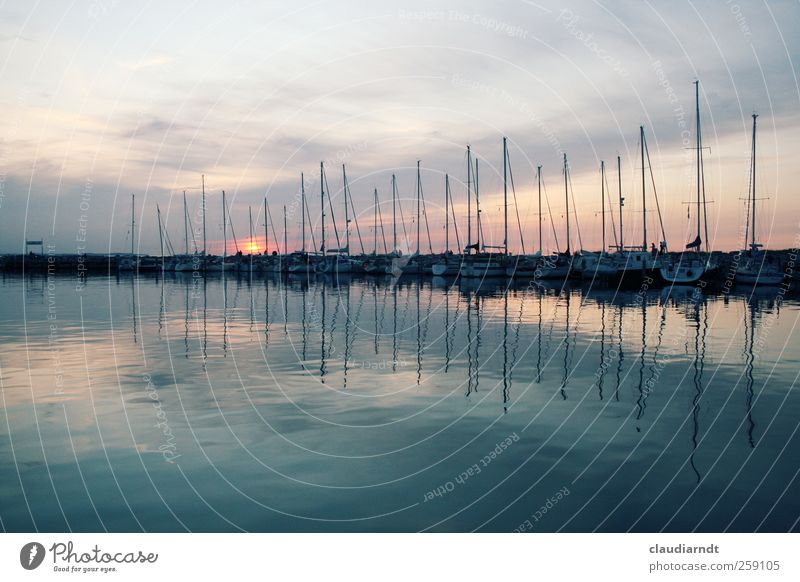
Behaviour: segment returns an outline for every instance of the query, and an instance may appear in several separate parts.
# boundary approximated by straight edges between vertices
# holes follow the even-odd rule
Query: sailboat
[[[227,253],[227,234],[228,216],[225,191],[223,189],[222,194],[223,220],[223,253],[222,257],[218,257],[208,258],[206,265],[206,271],[217,272],[232,270],[236,270],[238,267],[238,263],[229,259]]]
[[[286,210],[284,206],[284,251],[287,255],[285,268],[288,273],[293,274],[307,273],[313,271],[313,266],[310,255],[306,250],[306,215],[307,211],[304,184],[304,174],[301,173],[301,237],[301,251],[288,254],[287,241]]]
[[[618,270],[618,266],[616,262],[607,255],[606,250],[606,221],[605,200],[606,196],[605,187],[606,183],[605,172],[605,162],[601,161],[600,171],[601,177],[601,216],[602,244],[600,253],[588,253],[582,252],[576,266],[576,269],[584,279],[606,279],[616,276]]]
[[[504,171],[504,232],[505,236],[503,245],[487,245],[483,242],[480,215],[479,181],[478,160],[475,161],[475,182],[476,214],[478,233],[478,241],[475,247],[476,253],[465,256],[460,268],[460,276],[466,278],[483,278],[506,277],[506,265],[508,253],[507,188],[507,166],[506,162],[507,150],[507,140],[504,136],[503,141]],[[488,251],[485,249],[494,249],[494,251]],[[497,251],[502,248],[502,252]]]
[[[186,198],[186,193],[184,190],[183,195],[184,227],[184,233],[185,243],[184,254],[176,257],[174,270],[178,272],[184,272],[200,270],[200,258],[197,251],[197,247],[193,231],[192,234],[192,240],[194,247],[194,254],[189,254],[189,226],[187,205]]]
[[[133,271],[137,269],[139,261],[135,253],[134,242],[135,244],[135,194],[131,194],[131,199],[131,250],[129,256],[122,256],[118,258],[117,266],[119,271]]]
[[[411,258],[409,254],[404,254],[398,245],[397,236],[397,211],[399,207],[405,243],[404,247],[407,248],[408,241],[402,207],[397,198],[397,189],[396,176],[392,173],[392,211],[393,233],[393,244],[392,251],[389,256],[389,262],[384,267],[384,273],[399,278]]]
[[[708,234],[706,205],[704,185],[704,173],[702,141],[699,101],[699,81],[695,81],[696,109],[696,159],[697,183],[696,218],[697,230],[695,239],[686,245],[686,250],[695,249],[695,254],[687,257],[685,252],[680,254],[677,258],[673,257],[660,266],[660,275],[665,282],[673,284],[683,284],[697,282],[706,273],[715,269],[715,265],[711,264],[711,256],[708,250]],[[701,235],[701,213],[705,227],[706,247],[706,252],[702,252],[703,241]]]
[[[434,276],[457,276],[459,272],[461,260],[461,256],[453,253],[450,247],[450,212],[453,211],[453,219],[457,241],[457,247],[460,247],[460,240],[458,240],[458,230],[453,207],[448,173],[445,178],[445,252],[436,259],[431,266],[431,271]]]
[[[748,201],[750,213],[748,217],[749,223],[746,235],[750,233],[750,244],[745,256],[745,261],[737,266],[735,277],[736,282],[760,285],[778,285],[785,279],[780,269],[762,249],[763,245],[757,243],[756,234],[756,140],[757,114],[753,112],[752,147],[750,178],[750,190],[748,197]]]
[[[617,276],[623,280],[633,280],[640,281],[644,278],[653,278],[661,264],[660,252],[666,251],[666,244],[663,226],[661,222],[660,207],[657,206],[661,228],[662,240],[660,244],[660,250],[656,249],[655,243],[650,243],[650,249],[648,249],[646,194],[646,171],[650,165],[645,163],[646,154],[649,163],[649,151],[646,144],[644,127],[640,125],[641,166],[642,190],[642,217],[643,241],[641,246],[635,246],[625,247],[623,243],[622,216],[622,207],[624,203],[621,187],[621,176],[619,189],[620,211],[620,242],[616,253],[611,256],[618,267]],[[620,160],[618,156],[618,173],[620,177]],[[654,189],[654,195],[657,203],[657,196]],[[652,170],[650,166],[650,173],[652,179]]]
[[[572,270],[573,256],[571,252],[571,240],[569,198],[569,167],[566,152],[563,156],[563,165],[565,192],[566,216],[566,249],[565,253],[558,252],[553,255],[545,255],[541,256],[538,262],[535,275],[537,279],[557,279],[564,280],[568,278]]]
[[[417,161],[416,185],[416,250],[413,256],[411,257],[403,270],[403,274],[411,274],[422,275],[430,272],[431,256],[433,254],[432,245],[425,206],[424,196],[422,187],[420,167],[420,160]],[[421,255],[421,222],[424,217],[428,237],[429,249],[429,255]]]
[[[365,273],[370,274],[381,275],[386,274],[387,268],[391,263],[393,258],[388,249],[378,195],[377,188],[375,188],[373,199],[373,237],[374,243],[373,250],[370,256],[363,261],[363,268]],[[378,232],[380,231],[383,243],[383,253],[379,253],[378,240]]]
[[[541,170],[542,166],[540,164],[537,168],[538,202],[538,232],[539,250],[530,255],[525,255],[518,257],[514,265],[507,266],[507,275],[517,278],[532,279],[538,277],[538,271],[542,255],[542,216],[541,197],[542,191]]]
[[[321,171],[320,178],[322,186],[321,191],[322,219],[322,256],[314,265],[314,270],[318,273],[327,273],[348,274],[352,272],[354,265],[349,255],[350,251],[349,234],[349,224],[348,189],[343,187],[344,199],[345,223],[345,246],[342,248],[338,229],[336,225],[335,216],[330,190],[327,188],[328,207],[330,211],[330,215],[336,241],[336,247],[328,248],[325,243],[325,190],[327,186],[327,179],[324,173],[324,167],[322,162],[320,166]],[[345,165],[342,165],[345,187],[347,183]]]

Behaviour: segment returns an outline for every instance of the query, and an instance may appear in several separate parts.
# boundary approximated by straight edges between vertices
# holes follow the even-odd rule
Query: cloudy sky
[[[582,245],[600,247],[601,160],[605,160],[616,227],[618,218],[616,157],[621,156],[626,244],[642,240],[642,198],[639,126],[644,125],[656,190],[670,247],[677,250],[693,238],[694,210],[683,203],[694,199],[694,81],[699,78],[710,236],[715,249],[739,248],[748,186],[752,112],[759,112],[758,157],[759,235],[772,248],[795,246],[799,225],[800,90],[798,86],[799,2],[552,2],[519,0],[500,2],[254,2],[247,1],[159,3],[90,0],[81,3],[5,1],[0,9],[0,252],[20,252],[26,238],[43,238],[59,252],[124,250],[130,247],[130,194],[136,193],[136,242],[141,252],[158,252],[157,204],[161,207],[170,238],[179,252],[184,246],[182,192],[187,191],[189,221],[198,235],[201,175],[206,175],[209,251],[222,250],[221,190],[226,190],[238,243],[246,246],[249,205],[263,242],[263,200],[266,195],[277,234],[283,236],[282,206],[288,206],[290,248],[299,241],[298,189],[304,172],[312,222],[319,220],[319,163],[323,160],[340,231],[343,227],[342,164],[346,164],[362,235],[371,242],[373,189],[377,188],[388,234],[391,211],[391,173],[396,173],[408,230],[412,223],[416,160],[421,160],[423,188],[435,251],[443,244],[444,173],[449,173],[462,241],[466,227],[466,144],[480,157],[480,185],[486,238],[502,243],[502,136],[507,136],[517,203],[509,209],[511,248],[520,249],[518,212],[527,251],[537,244],[536,166],[541,165],[550,209],[545,221],[545,246],[552,246],[550,215],[563,248],[565,203],[561,156],[567,153]],[[648,173],[647,228],[654,233],[658,218]],[[609,215],[607,242],[613,242]]]

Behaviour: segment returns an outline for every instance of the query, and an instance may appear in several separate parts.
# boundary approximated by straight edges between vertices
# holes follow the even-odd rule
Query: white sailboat
[[[486,245],[481,239],[481,234],[479,186],[478,162],[476,158],[475,175],[475,184],[476,210],[478,233],[478,242],[473,248],[478,252],[466,256],[460,266],[460,276],[466,278],[489,278],[506,276],[506,259],[508,254],[507,241],[507,181],[505,175],[507,166],[505,162],[506,150],[506,140],[504,136],[503,141],[504,163],[504,226],[505,238],[503,246]],[[485,250],[495,248],[494,252]],[[496,252],[497,249],[502,249],[502,252]]]
[[[745,260],[737,266],[735,278],[737,282],[759,285],[778,285],[783,282],[784,277],[779,266],[771,261],[763,249],[763,245],[757,243],[756,229],[756,140],[757,114],[753,113],[752,147],[750,175],[750,189],[748,200],[750,213],[748,217],[749,225],[746,234],[750,234],[749,250],[744,251]]]
[[[711,261],[711,255],[708,249],[708,232],[704,180],[703,154],[699,102],[699,81],[695,81],[696,107],[696,164],[697,178],[696,221],[697,227],[696,238],[685,246],[687,250],[695,249],[695,253],[690,254],[682,253],[677,257],[673,257],[659,268],[660,275],[665,282],[673,284],[687,284],[696,282],[707,273],[715,269]],[[706,251],[702,252],[703,241],[701,234],[701,214],[702,216],[702,223],[705,227]]]
[[[601,161],[601,220],[602,240],[601,251],[598,253],[581,253],[580,257],[577,262],[577,269],[583,279],[606,279],[616,276],[618,269],[618,265],[606,252],[605,199],[606,195],[605,190],[605,166],[604,161]]]
[[[646,277],[651,277],[660,266],[662,262],[654,243],[648,248],[646,196],[646,170],[645,157],[647,149],[644,128],[640,125],[641,164],[642,180],[642,217],[643,241],[641,246],[624,247],[622,220],[622,208],[624,204],[621,187],[621,167],[620,160],[618,156],[618,175],[620,182],[619,189],[620,211],[620,236],[618,250],[612,257],[617,266],[619,277],[624,280],[641,280]],[[666,242],[661,240],[661,249],[666,250]],[[662,227],[662,240],[664,237],[664,232]]]

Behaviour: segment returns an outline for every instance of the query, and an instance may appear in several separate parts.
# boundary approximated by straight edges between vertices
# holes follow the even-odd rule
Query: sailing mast
[[[249,221],[249,241],[248,250],[248,254],[252,255],[252,246],[254,242],[253,229],[252,211],[252,207],[248,205]]]
[[[227,222],[226,211],[225,192],[223,189],[222,194],[223,216],[223,229],[224,237],[223,260],[223,268],[224,270],[224,265],[227,254]]]
[[[445,254],[450,250],[449,241],[449,215],[450,195],[449,176],[450,175],[446,174],[445,185],[445,209],[446,227]]]
[[[393,224],[393,252],[397,252],[397,240],[396,217],[396,179],[395,174],[392,174],[392,206],[393,214],[392,212]]]
[[[696,102],[696,157],[697,189],[697,199],[696,203],[697,215],[697,238],[699,239],[700,235],[701,221],[700,211],[701,183],[701,158],[702,154],[701,145],[700,120],[699,101],[699,79],[694,82],[695,86]],[[700,252],[700,244],[697,247],[697,252]]]
[[[288,257],[288,239],[287,218],[287,214],[286,205],[283,206],[284,224],[284,254]]]
[[[159,231],[160,249],[160,255],[162,259],[162,268],[163,266],[164,253],[163,236],[161,218],[160,209],[157,203],[157,215]]]
[[[758,248],[756,241],[756,164],[756,127],[758,114],[754,113],[752,115],[753,120],[752,141],[751,177],[752,184],[751,219],[752,226],[751,233],[751,254],[756,252]]]
[[[471,152],[470,145],[467,145],[467,188],[468,210],[468,222],[467,245],[467,254],[471,254],[472,250],[472,244],[471,240],[472,234],[471,209],[472,205],[471,198],[471,182],[470,180],[472,171]]]
[[[601,206],[602,228],[602,240],[601,255],[605,252],[606,246],[606,241],[605,236],[606,232],[605,219],[605,170],[604,161],[601,161]]]
[[[374,246],[373,255],[377,255],[377,230],[378,226],[377,224],[378,204],[377,187],[374,190],[374,208],[373,219],[374,241]]]
[[[326,241],[325,236],[325,210],[324,199],[325,195],[324,188],[324,172],[323,163],[321,160],[320,165],[320,182],[321,204],[321,243],[320,250],[323,257],[325,256],[326,250],[325,246]]]
[[[268,216],[267,199],[265,196],[264,201],[264,209],[265,243],[264,255],[268,255]]]
[[[474,185],[476,201],[476,208],[477,230],[478,228],[477,237],[477,241],[479,252],[482,248],[481,243],[482,230],[480,218],[481,210],[480,211],[479,190],[479,160],[480,159],[476,158],[475,163],[475,181]]]
[[[420,256],[420,199],[421,195],[420,190],[420,162],[418,159],[417,164],[417,186],[416,190],[417,198],[417,217],[416,250],[416,254]]]
[[[202,185],[202,204],[203,226],[203,256],[205,257],[207,253],[206,244],[206,206],[204,180],[204,175],[201,175]]]
[[[569,208],[569,201],[568,178],[568,166],[566,153],[563,154],[564,174],[565,191],[566,211],[566,232],[567,236],[566,255],[569,256],[570,254],[570,231]]]
[[[507,138],[503,136],[503,164],[504,166],[503,173],[504,203],[504,255],[508,255],[508,206],[507,171]]]
[[[133,258],[135,249],[134,245],[135,233],[135,194],[132,194],[131,197],[132,202],[131,221],[131,255]]]
[[[541,172],[542,166],[538,164],[537,169],[538,197],[538,216],[539,238],[539,254],[542,255],[543,253],[542,236],[542,218],[541,193],[542,195],[541,186]]]
[[[643,241],[642,250],[647,252],[647,235],[646,212],[646,192],[645,169],[645,154],[644,131],[643,126],[640,126],[641,157],[642,171],[642,186],[643,190],[642,195],[643,213]]]
[[[305,239],[306,227],[305,223],[306,217],[306,209],[304,183],[304,175],[301,171],[301,204],[302,226],[302,244],[301,251],[305,256],[306,250],[306,243]],[[288,255],[288,250],[286,250],[286,251]]]
[[[345,190],[344,195],[345,225],[346,252],[349,256],[350,252],[350,242],[349,225],[350,221],[349,217],[348,200],[347,192]],[[346,174],[345,164],[342,165],[343,177],[343,187],[346,188],[347,181]]]
[[[184,220],[185,247],[185,253],[188,257],[188,229],[187,216],[186,193],[184,189],[183,194]]]
[[[621,179],[621,158],[618,154],[617,158],[618,176],[618,186],[619,208],[619,250],[622,251],[624,250],[623,234],[623,213],[624,197],[622,196]]]

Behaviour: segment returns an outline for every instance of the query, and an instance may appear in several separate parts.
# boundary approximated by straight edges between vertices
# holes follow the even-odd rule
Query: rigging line
[[[231,228],[231,232],[233,237],[236,251],[238,254],[239,249],[234,227],[231,215],[230,206],[226,200],[225,202],[227,213],[227,221]]]
[[[337,250],[341,248],[340,239],[335,219],[335,215],[332,203],[331,192],[328,183],[327,178],[327,174],[323,168],[323,177],[325,184],[325,188],[328,195],[328,199],[331,216],[331,220],[334,228],[335,236],[337,243]]]
[[[165,241],[166,250],[171,254],[169,255],[175,255],[174,250],[171,245],[171,242],[169,238],[169,234],[166,228],[166,220],[162,220],[159,213],[158,219],[160,223],[159,228],[161,229],[163,225],[163,237]]]
[[[545,197],[552,230],[556,246],[556,250],[560,255],[560,247],[551,209],[549,198],[547,194],[546,185],[545,181],[542,178],[542,187]]]
[[[276,247],[279,252],[280,248],[279,243],[278,244],[279,239],[278,239],[273,220],[272,221],[271,213],[267,202],[266,204],[266,208],[269,225],[272,227],[273,235],[273,240],[276,241]],[[284,248],[284,253],[288,254],[287,250]]]
[[[349,179],[345,183],[346,197],[347,195],[350,202],[350,207],[354,210],[353,215],[353,221],[355,222],[357,234],[362,255],[365,254],[364,246],[357,218],[357,212],[355,212],[355,207],[353,203],[351,192],[349,185]]]
[[[701,184],[703,207],[703,214],[705,243],[706,253],[709,253],[710,249],[708,235],[708,228],[707,209],[705,185],[704,170],[704,158],[702,149],[700,151]],[[702,135],[700,132],[701,146],[702,147]]]
[[[651,179],[651,182],[653,190],[653,194],[656,205],[662,237],[661,240],[666,243],[666,237],[660,206],[659,198],[658,198],[656,186],[650,158],[649,148],[645,139],[644,141],[644,146],[646,154],[648,167]]]
[[[510,158],[508,151],[507,150],[506,155],[507,165],[512,189],[512,193],[514,200],[515,209],[518,225],[521,246],[523,255],[526,254],[524,241],[518,204],[515,190],[513,177],[513,173],[511,169]]]
[[[572,201],[573,209],[573,213],[575,217],[575,223],[578,235],[580,249],[583,250],[582,240],[580,226],[579,226],[577,209],[574,196],[574,191],[571,179],[571,173],[567,173],[568,178],[570,194]]]

